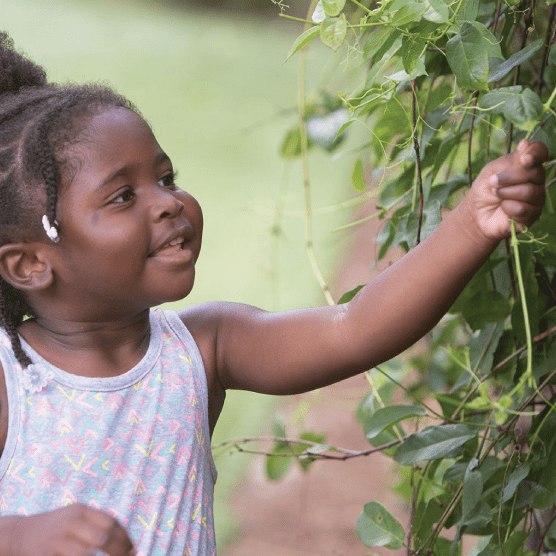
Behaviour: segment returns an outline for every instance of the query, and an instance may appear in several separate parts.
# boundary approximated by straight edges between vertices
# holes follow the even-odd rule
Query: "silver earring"
[[[50,240],[55,243],[58,243],[60,238],[59,239],[58,225],[57,221],[54,221],[54,225],[51,224],[47,215],[45,214],[42,218],[42,224],[45,231]]]

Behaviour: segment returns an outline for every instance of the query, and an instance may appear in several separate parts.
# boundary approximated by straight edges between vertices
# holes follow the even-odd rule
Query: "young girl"
[[[425,241],[368,285],[349,304],[273,314],[245,305],[213,303],[187,309],[180,314],[151,308],[187,296],[193,286],[195,265],[201,247],[202,215],[198,202],[175,184],[171,161],[133,105],[110,90],[96,86],[61,86],[47,83],[42,69],[15,52],[6,34],[0,34],[0,364],[0,556],[163,555],[215,555],[211,496],[216,474],[210,451],[210,436],[223,404],[226,389],[243,389],[272,394],[291,394],[317,388],[364,371],[403,351],[436,324],[466,283],[510,230],[510,217],[523,227],[532,224],[543,209],[545,146],[522,140],[514,153],[486,165],[463,201]]]

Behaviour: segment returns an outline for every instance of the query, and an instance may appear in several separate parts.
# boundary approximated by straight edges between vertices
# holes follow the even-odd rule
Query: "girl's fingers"
[[[128,534],[118,521],[107,514],[86,507],[82,509],[86,514],[86,521],[82,522],[80,527],[74,529],[74,537],[80,542],[88,546],[100,549],[111,556],[127,556],[131,553],[133,546]]]
[[[531,225],[539,216],[543,206],[533,205],[511,199],[502,201],[501,205],[508,218],[527,226]]]
[[[549,153],[545,144],[541,142],[531,142],[525,139],[516,146],[516,152],[520,158],[520,163],[526,166],[529,166],[545,162],[549,160]]]
[[[103,544],[99,547],[105,552],[113,556],[126,556],[130,554],[133,548],[133,546],[125,530],[118,523],[117,526],[113,528],[112,533],[105,538]]]
[[[541,206],[544,204],[545,196],[545,187],[528,183],[523,184],[503,187],[497,189],[497,193],[498,197],[504,200],[513,200],[522,202],[537,206]]]
[[[59,546],[55,552],[56,556],[91,556],[91,552],[89,548],[81,543],[70,539]]]
[[[531,183],[529,184],[543,185],[545,181],[545,171],[543,166],[539,164],[533,166],[527,167],[520,165],[503,170],[491,178],[498,187],[505,187],[513,185]]]

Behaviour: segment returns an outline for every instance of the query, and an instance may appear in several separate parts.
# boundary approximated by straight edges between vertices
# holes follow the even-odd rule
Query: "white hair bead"
[[[57,228],[58,224],[55,220],[54,224],[56,225],[51,225],[48,217],[45,213],[42,218],[42,224],[45,231],[50,240],[55,243],[59,243],[59,236]]]

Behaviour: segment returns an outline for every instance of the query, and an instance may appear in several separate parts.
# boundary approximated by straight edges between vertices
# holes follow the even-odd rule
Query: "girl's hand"
[[[471,190],[459,207],[477,227],[487,240],[497,242],[511,234],[510,218],[515,221],[519,230],[532,225],[539,217],[544,204],[545,194],[545,173],[542,163],[548,161],[548,151],[543,143],[522,140],[513,152],[487,164],[473,183]]]
[[[95,549],[111,556],[133,556],[135,552],[131,541],[125,530],[118,521],[106,513],[80,504],[75,504],[46,513],[25,517],[18,517],[12,530],[8,554],[16,556],[90,556],[96,553]]]

